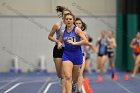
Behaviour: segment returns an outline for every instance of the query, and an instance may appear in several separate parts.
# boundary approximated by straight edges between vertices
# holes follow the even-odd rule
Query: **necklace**
[[[72,28],[73,27],[69,27],[68,30],[71,30]]]
[[[70,30],[74,27],[72,26],[73,27],[69,27],[66,29]]]

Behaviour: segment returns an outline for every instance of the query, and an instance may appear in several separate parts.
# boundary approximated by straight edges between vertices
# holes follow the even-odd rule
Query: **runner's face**
[[[140,32],[137,33],[137,38],[140,38]]]
[[[109,31],[108,33],[110,38],[111,37],[113,36],[113,33]]]
[[[69,26],[73,25],[74,19],[73,21],[73,16],[71,15],[67,15],[65,18],[65,22],[67,26]]]
[[[101,35],[104,39],[105,35],[105,32],[103,32],[105,31],[101,32]]]
[[[75,23],[75,24],[78,28],[82,28],[82,22],[79,20],[78,19]]]

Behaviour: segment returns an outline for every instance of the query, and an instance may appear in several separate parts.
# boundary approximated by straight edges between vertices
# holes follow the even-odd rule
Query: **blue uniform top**
[[[68,43],[67,40],[73,40],[71,41],[76,42],[80,41],[80,37],[75,33],[76,26],[74,26],[73,30],[71,32],[67,32],[67,29],[65,29],[63,36],[63,41],[65,46],[63,55],[62,60],[64,61],[69,60],[70,61],[75,65],[79,65],[83,63],[83,57],[82,52],[81,45],[73,45]]]
[[[61,23],[60,30],[59,28],[56,32],[56,39],[59,40],[60,34],[64,29],[65,31],[65,25],[62,21]],[[57,46],[57,43],[56,44]]]
[[[102,55],[106,55],[107,53],[107,48],[108,44],[107,39],[100,39],[99,42],[99,49],[98,54]]]
[[[140,40],[137,40],[137,38],[134,44],[140,46]]]
[[[65,49],[66,47],[65,51],[76,52],[74,51],[82,53],[80,52],[82,52],[81,47],[81,45],[74,45],[67,43],[67,40],[73,40],[71,41],[76,42],[80,41],[80,37],[75,33],[75,29],[76,27],[75,25],[73,29],[70,33],[65,30],[63,36],[64,43],[65,45]]]
[[[81,46],[82,53],[84,53],[84,45]]]

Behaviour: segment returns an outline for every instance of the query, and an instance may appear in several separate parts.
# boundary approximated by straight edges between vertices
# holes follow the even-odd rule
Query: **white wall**
[[[29,69],[33,69],[37,66],[38,62],[40,56],[45,56],[46,60],[45,63],[45,67],[46,67],[48,71],[55,71],[54,66],[52,55],[52,51],[54,44],[54,43],[48,40],[47,37],[50,30],[54,23],[58,22],[60,19],[56,16],[32,16],[27,18],[23,17],[7,16],[9,17],[0,17],[0,63],[0,72],[7,71],[10,69],[12,60],[13,57],[16,56],[19,58],[20,66],[20,67],[23,71],[27,71]],[[100,34],[100,31],[103,29],[109,29],[108,24],[112,26],[115,32],[115,16],[98,16],[97,18],[89,16],[78,16],[82,18],[87,25],[88,26],[87,33],[94,38],[93,39],[93,44],[94,44]]]
[[[7,71],[10,69],[13,57],[17,56],[19,59],[20,65],[19,65],[22,70],[25,71],[29,69],[35,69],[38,64],[39,58],[41,56],[45,56],[46,60],[45,62],[45,66],[48,70],[49,71],[55,71],[52,55],[52,51],[54,44],[55,43],[50,42],[47,38],[49,32],[54,23],[58,22],[60,19],[56,16],[56,12],[55,9],[57,5],[61,5],[69,8],[76,16],[80,17],[87,23],[88,27],[87,33],[91,35],[93,38],[93,42],[94,44],[96,40],[99,35],[101,30],[110,28],[110,25],[114,32],[115,30],[116,20],[115,16],[116,12],[116,0],[0,0],[0,63],[0,72]],[[94,58],[96,61],[96,54]]]
[[[92,13],[97,14],[110,14],[108,15],[115,14],[116,12],[116,0],[53,0],[57,2],[56,5],[60,5],[65,6],[67,7],[75,13],[80,14],[78,13],[83,13],[81,14],[85,13],[84,10],[86,10]]]
[[[89,13],[100,14],[107,14],[111,15],[116,13],[116,0],[0,0],[0,12],[4,15],[18,15],[14,12],[17,11],[23,13],[25,15],[44,15],[52,13],[56,13],[55,10],[57,5],[59,5],[67,7],[75,14],[85,14],[85,12],[84,10],[91,12]]]

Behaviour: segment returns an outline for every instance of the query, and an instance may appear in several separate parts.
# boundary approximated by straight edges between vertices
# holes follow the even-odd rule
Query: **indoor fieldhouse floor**
[[[5,73],[1,73],[0,76],[0,93],[61,93],[61,86],[59,81],[57,81],[56,75],[53,73],[44,74],[40,73],[33,73],[23,74]],[[134,78],[129,80],[125,80],[125,75],[128,73],[120,72],[122,73],[117,73],[118,79],[117,81],[112,80],[109,73],[106,73],[103,77],[103,82],[98,83],[96,80],[97,80],[97,78],[98,74],[94,72],[92,75],[85,74],[89,79],[91,89],[92,87],[93,93],[138,93],[138,92],[140,89],[140,74],[139,74]]]

